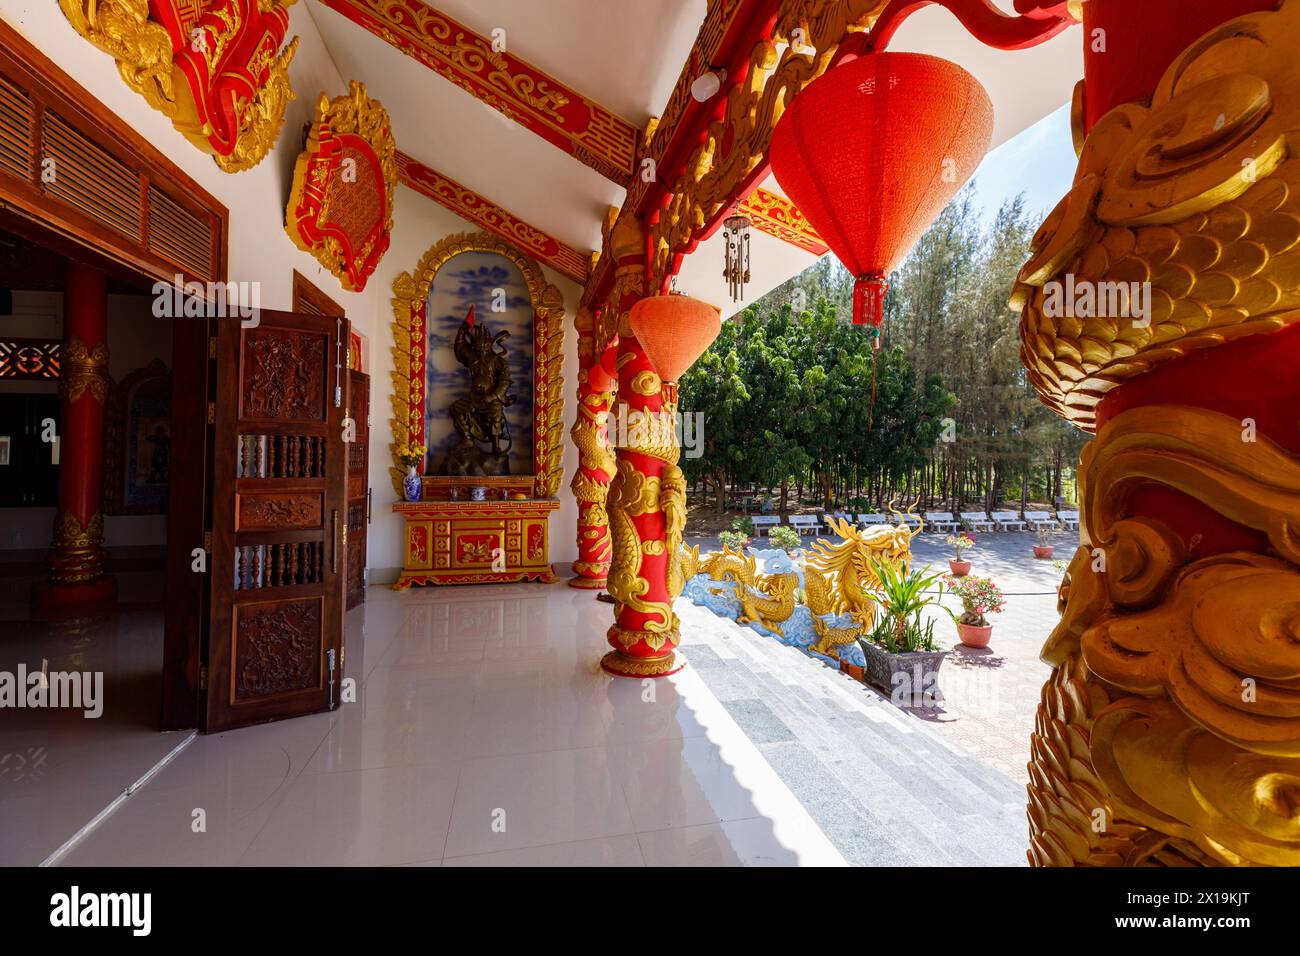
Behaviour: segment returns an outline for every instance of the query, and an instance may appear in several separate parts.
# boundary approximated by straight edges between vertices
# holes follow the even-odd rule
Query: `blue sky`
[[[1070,129],[1070,107],[1068,103],[988,154],[974,176],[975,204],[985,225],[992,222],[1001,203],[1022,190],[1025,194],[1026,208],[1033,222],[1041,221],[1069,191],[1077,164]]]

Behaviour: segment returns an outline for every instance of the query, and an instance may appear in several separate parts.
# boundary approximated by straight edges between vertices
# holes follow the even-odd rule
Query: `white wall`
[[[372,393],[371,481],[375,505],[368,546],[373,583],[389,579],[400,562],[400,523],[388,508],[395,496],[388,473],[391,405],[391,289],[394,276],[413,268],[425,250],[450,233],[476,231],[476,227],[403,186],[397,193],[392,246],[362,293],[349,293],[308,254],[296,249],[284,231],[283,220],[295,160],[301,148],[301,130],[311,119],[320,92],[335,96],[346,93],[348,79],[367,80],[367,76],[341,77],[321,39],[307,4],[290,7],[290,34],[302,39],[289,71],[297,99],[289,104],[284,128],[274,149],[256,168],[229,175],[174,130],[169,121],[123,84],[113,60],[79,36],[51,0],[0,0],[0,16],[230,209],[229,279],[260,282],[261,305],[272,310],[292,307],[292,273],[296,268],[346,308],[349,319],[368,340]],[[575,556],[576,505],[566,486],[576,464],[576,452],[566,438],[575,414],[576,345],[571,320],[581,291],[574,283],[546,268],[547,279],[560,287],[565,303],[565,478],[561,492],[562,507],[551,518],[551,557],[563,574]],[[400,147],[403,130],[394,131]]]

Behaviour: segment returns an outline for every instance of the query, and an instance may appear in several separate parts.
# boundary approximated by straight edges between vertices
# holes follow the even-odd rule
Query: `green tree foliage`
[[[814,486],[825,503],[831,503],[849,480],[897,478],[924,461],[954,400],[935,375],[921,383],[899,348],[886,349],[878,355],[875,409],[871,411],[872,341],[842,318],[824,295],[812,307],[796,314],[788,303],[766,314],[753,307],[725,325],[717,340],[680,382],[682,410],[703,413],[703,455],[682,460],[688,479],[707,481],[721,509],[727,484],[779,489],[779,511],[786,514],[791,487]]]
[[[1005,202],[988,228],[982,226],[968,186],[937,218],[892,277],[883,326],[884,349],[878,354],[876,403],[870,426],[872,343],[850,320],[853,278],[831,254],[780,286],[725,326],[717,341],[681,381],[682,409],[704,412],[704,455],[682,462],[689,479],[707,481],[721,508],[727,484],[780,491],[780,511],[785,514],[789,490],[813,487],[824,504],[855,502],[879,509],[897,498],[958,510],[973,503],[989,508],[1003,499],[1072,497],[1070,478],[1085,436],[1043,408],[1029,384],[1019,357],[1018,319],[1007,307],[1016,274],[1027,257],[1034,226],[1020,195]]]

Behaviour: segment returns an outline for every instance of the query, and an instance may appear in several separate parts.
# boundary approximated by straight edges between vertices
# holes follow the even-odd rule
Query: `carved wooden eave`
[[[635,126],[524,60],[504,50],[494,49],[494,42],[419,0],[321,0],[324,4],[485,103],[619,185],[627,186],[633,175],[638,133]]]
[[[399,151],[397,155],[398,170],[401,182],[475,225],[517,247],[529,256],[550,266],[580,284],[587,282],[590,254],[584,254],[506,211],[481,195]]]
[[[75,30],[97,47],[115,58],[122,80],[172,121],[174,127],[200,149],[211,154],[223,171],[236,172],[253,167],[267,155],[281,132],[287,103],[294,98],[287,69],[298,47],[297,36],[284,45],[291,0],[59,0],[59,6]]]

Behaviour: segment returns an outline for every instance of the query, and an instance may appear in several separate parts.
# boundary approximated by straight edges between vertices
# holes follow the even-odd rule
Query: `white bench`
[[[1026,525],[1025,521],[1017,517],[1016,513],[1012,511],[999,511],[990,513],[990,517],[994,523],[996,530],[1006,531],[1017,530],[1026,530]]]
[[[957,523],[952,512],[930,512],[925,514],[925,520],[932,530],[943,532],[951,531],[956,527]]]
[[[963,523],[968,523],[973,526],[976,531],[985,530],[994,531],[994,523],[985,512],[962,512],[959,517]]]
[[[1024,516],[1026,522],[1032,530],[1054,530],[1059,527],[1058,523],[1051,513],[1042,511],[1026,511]]]
[[[814,515],[792,515],[790,518],[790,524],[799,534],[807,533],[812,534],[816,533],[819,523],[818,518]]]
[[[900,514],[898,517],[898,525],[908,527],[920,527],[922,523],[921,517],[915,514]]]
[[[773,528],[780,526],[780,517],[776,515],[769,516],[755,516],[751,518],[756,534],[767,533],[770,537],[770,533]]]
[[[1058,511],[1057,516],[1061,523],[1069,530],[1078,530],[1080,518],[1080,511]]]
[[[884,514],[876,513],[870,514],[858,514],[857,519],[858,523],[864,526],[887,524],[889,523],[887,518]]]

